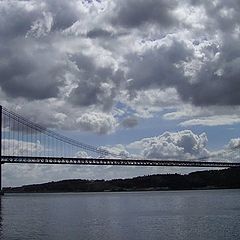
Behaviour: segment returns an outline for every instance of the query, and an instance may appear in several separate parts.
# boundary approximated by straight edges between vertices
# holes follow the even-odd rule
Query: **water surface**
[[[196,240],[201,239],[209,239],[213,240],[228,239],[240,239],[240,190],[208,190],[204,191],[177,191],[155,192],[103,193],[77,193],[55,194],[11,194],[1,197],[0,228],[0,239],[7,240],[35,240],[49,240],[98,240],[121,240],[129,239],[133,240],[174,239],[192,239]]]

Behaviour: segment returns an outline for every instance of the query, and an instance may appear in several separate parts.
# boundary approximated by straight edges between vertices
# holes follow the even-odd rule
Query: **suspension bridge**
[[[175,157],[164,159],[142,159],[144,158],[135,159],[120,153],[112,152],[101,147],[97,147],[72,139],[40,125],[2,106],[0,106],[0,189],[2,189],[1,176],[2,169],[2,164],[12,163],[23,164],[68,164],[91,165],[107,165],[130,166],[161,166],[196,167],[215,167],[219,168],[240,167],[240,163],[239,156],[240,146],[220,151],[216,153],[199,158],[189,158],[184,160],[179,157]]]

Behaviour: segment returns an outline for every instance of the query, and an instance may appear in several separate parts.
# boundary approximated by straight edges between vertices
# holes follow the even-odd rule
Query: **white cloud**
[[[232,149],[240,146],[240,138],[233,138],[233,140],[232,138],[226,146],[226,148]]]
[[[104,134],[114,132],[117,126],[117,122],[115,118],[111,115],[105,113],[97,112],[93,112],[89,113],[85,113],[76,120],[77,123],[80,128],[87,131],[91,131],[100,134]]]
[[[14,156],[28,156],[41,155],[43,152],[43,147],[40,142],[41,141],[31,142],[23,141],[19,141],[15,139],[3,139],[2,142],[2,155],[4,155],[9,156],[7,155]]]
[[[149,159],[177,159],[181,160],[189,158],[194,158],[208,156],[209,152],[206,147],[207,141],[207,136],[205,132],[199,135],[194,134],[191,130],[184,130],[176,133],[170,132],[166,132],[161,135],[154,137],[149,138],[145,138],[139,141],[134,142],[128,145],[128,148],[132,149],[136,149],[140,150],[143,157]]]
[[[235,124],[240,123],[240,120],[239,115],[217,115],[219,116],[214,116],[198,118],[185,121],[181,122],[180,125],[185,127],[190,126],[198,125],[207,126],[216,126],[227,125],[231,125]]]
[[[173,88],[167,88],[169,89],[161,90],[158,89],[154,90],[137,91],[134,97],[132,98],[128,96],[126,92],[123,91],[121,96],[118,99],[133,111],[136,112],[136,115],[141,118],[149,118],[154,116],[155,114],[160,112],[165,109],[172,108],[178,104],[180,100],[179,99],[176,90]]]
[[[78,151],[75,156],[75,157],[80,158],[89,158],[92,156],[89,156],[87,152],[83,151]]]
[[[163,118],[167,120],[175,120],[180,121],[179,125],[185,127],[197,125],[204,126],[218,126],[238,124],[239,122],[240,116],[238,113],[240,108],[237,106],[233,107],[221,106],[196,107],[192,106],[194,105],[186,104],[181,104],[174,109],[174,108],[169,110],[172,112],[168,112],[163,115]]]
[[[126,158],[131,156],[131,154],[127,151],[125,146],[121,144],[116,144],[118,145],[110,146],[102,146],[98,148],[101,150],[105,150],[109,152],[110,154],[103,157],[106,158],[115,158],[116,156],[111,155],[111,153],[115,155],[116,155],[120,156],[117,158]],[[102,157],[101,155],[100,157]]]

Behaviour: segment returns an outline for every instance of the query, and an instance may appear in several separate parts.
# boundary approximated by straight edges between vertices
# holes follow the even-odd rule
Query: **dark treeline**
[[[41,184],[28,185],[20,187],[10,188],[5,188],[4,191],[7,192],[88,192],[111,191],[130,191],[153,190],[175,190],[198,189],[207,189],[230,188],[240,188],[240,168],[232,168],[228,169],[220,170],[202,171],[194,172],[186,175],[174,174],[163,174],[144,176],[127,179],[101,180],[65,180],[56,182],[52,182]]]

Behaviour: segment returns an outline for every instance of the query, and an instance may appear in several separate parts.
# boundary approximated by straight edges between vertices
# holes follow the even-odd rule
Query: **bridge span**
[[[2,156],[2,164],[7,163],[19,163],[24,164],[22,163],[33,164],[58,164],[89,165],[105,165],[128,166],[144,166],[149,167],[153,166],[180,167],[198,167],[223,168],[236,167],[240,167],[240,163],[236,162],[237,163],[231,162],[225,162],[191,161],[165,160],[153,160],[149,159],[145,160],[141,159],[117,159],[109,158],[111,159],[101,158],[83,158],[49,157],[38,157],[20,156],[22,157],[14,156]]]

